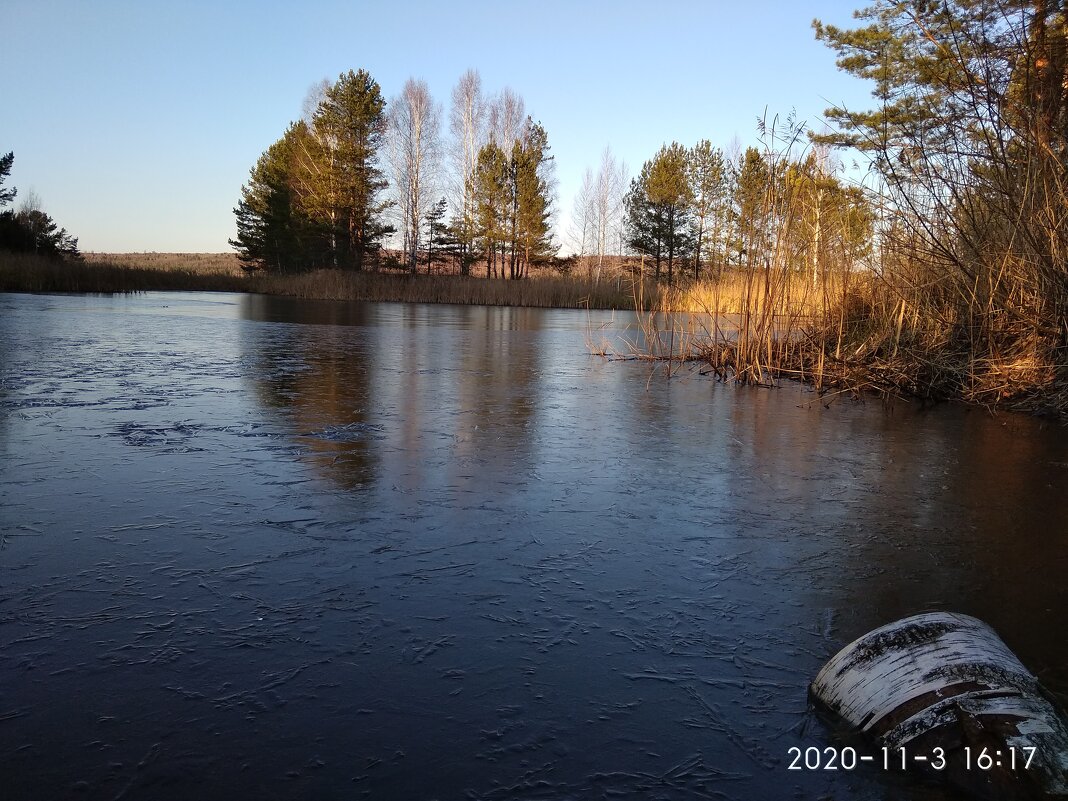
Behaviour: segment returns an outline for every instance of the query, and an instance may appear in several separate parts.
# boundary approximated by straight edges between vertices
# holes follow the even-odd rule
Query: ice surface
[[[0,769],[7,799],[421,799],[938,798],[939,794],[876,771],[789,772],[787,749],[834,742],[807,710],[806,688],[821,664],[848,641],[883,623],[921,610],[948,608],[988,621],[1047,687],[1068,691],[1068,642],[1061,635],[1068,606],[1068,438],[1032,418],[839,402],[828,409],[800,388],[739,389],[683,369],[670,378],[646,364],[602,361],[585,353],[586,313],[465,307],[310,303],[251,296],[149,294],[130,297],[0,296]]]

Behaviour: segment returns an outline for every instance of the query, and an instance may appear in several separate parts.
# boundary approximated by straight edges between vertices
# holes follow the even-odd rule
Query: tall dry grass
[[[859,273],[833,272],[813,286],[810,275],[791,270],[765,276],[749,271],[734,270],[725,272],[719,279],[708,279],[661,288],[656,304],[659,311],[687,312],[714,315],[737,315],[752,307],[770,307],[776,315],[793,315],[810,318],[825,311],[839,299],[847,288],[855,289],[865,278]]]
[[[990,408],[1001,406],[1068,414],[1068,385],[1064,361],[1034,323],[962,297],[951,278],[934,279],[927,265],[913,257],[889,266],[884,253],[874,268],[844,270],[815,289],[794,270],[769,268],[665,292],[657,311],[640,316],[644,350],[612,353],[602,345],[595,352],[665,361],[670,362],[700,360],[721,380],[770,386],[786,378],[807,383],[820,392],[874,393],[915,398],[924,401],[955,399]],[[980,328],[998,325],[977,343]]]
[[[598,281],[594,279],[547,274],[520,280],[489,279],[451,275],[431,276],[402,273],[324,270],[288,275],[247,273],[210,254],[204,261],[189,260],[187,254],[152,254],[144,261],[141,254],[129,254],[115,262],[93,257],[80,261],[55,261],[28,254],[0,253],[0,291],[114,293],[163,290],[249,292],[306,298],[346,301],[387,301],[495,305],[555,308],[632,309],[634,294],[627,281]],[[647,297],[648,308],[659,301],[659,293],[650,291]]]
[[[236,253],[174,253],[162,252],[120,253],[103,253],[91,252],[82,254],[82,259],[88,264],[101,264],[121,267],[209,275],[223,275],[240,276],[246,274]]]
[[[194,269],[146,267],[118,264],[94,260],[61,261],[27,253],[15,254],[0,252],[0,291],[45,292],[119,293],[163,290],[247,291],[248,282],[246,277],[225,272],[198,271]]]
[[[288,276],[266,275],[253,277],[250,284],[256,291],[311,299],[418,302],[556,308],[631,309],[632,296],[628,289],[609,282],[597,282],[579,278],[546,276],[519,280],[488,279],[465,276],[433,276],[387,273],[356,273],[333,270],[320,270]]]
[[[862,261],[843,251],[827,255],[815,280],[796,259],[798,200],[785,184],[770,182],[754,225],[769,232],[767,248],[718,280],[667,290],[642,318],[645,347],[639,357],[662,360],[701,359],[720,379],[769,385],[787,377],[807,382],[820,391],[879,392],[930,400],[955,399],[992,408],[1000,406],[1049,410],[1068,417],[1068,174],[1047,149],[1027,146],[1028,131],[1011,132],[1018,148],[995,150],[964,162],[953,153],[924,154],[917,142],[909,181],[868,195],[880,214],[871,252]],[[769,147],[765,155],[773,167],[791,158],[796,139],[779,148]]]

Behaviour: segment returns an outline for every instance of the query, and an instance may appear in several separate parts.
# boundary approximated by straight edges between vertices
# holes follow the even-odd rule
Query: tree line
[[[286,273],[324,267],[357,270],[384,264],[403,267],[413,273],[450,258],[464,275],[483,263],[487,277],[518,278],[528,275],[531,266],[554,258],[557,250],[550,227],[556,186],[546,129],[526,114],[523,100],[507,88],[494,98],[485,98],[477,71],[468,71],[454,88],[448,149],[441,138],[441,110],[423,81],[408,80],[400,94],[387,103],[377,82],[364,70],[344,72],[333,84],[324,82],[314,87],[306,102],[304,117],[290,124],[282,137],[264,152],[253,167],[235,211],[238,235],[231,242],[246,265]],[[383,254],[383,246],[392,239],[396,252]]]
[[[52,217],[40,208],[40,199],[31,191],[17,209],[7,209],[17,195],[17,188],[4,189],[3,185],[10,175],[14,160],[14,153],[10,152],[0,157],[0,250],[21,253],[33,253],[54,258],[69,258],[78,256],[78,240],[56,224]]]
[[[815,282],[833,253],[837,262],[852,266],[869,250],[875,214],[872,203],[859,188],[843,181],[830,153],[824,148],[811,149],[801,158],[781,158],[769,149],[748,148],[732,158],[706,139],[687,149],[676,142],[664,145],[627,184],[626,169],[606,150],[597,174],[587,168],[573,211],[572,234],[580,256],[590,261],[599,275],[608,256],[631,253],[648,259],[653,277],[673,282],[683,265],[695,279],[720,277],[725,270],[765,265],[775,249],[787,248],[789,260],[800,271],[809,271]]]
[[[231,242],[246,264],[286,273],[322,267],[362,270],[370,261],[415,271],[449,260],[462,275],[477,270],[488,277],[520,278],[529,274],[530,266],[553,262],[558,249],[551,226],[555,196],[555,167],[546,129],[527,114],[521,97],[509,89],[487,98],[476,70],[465,72],[452,91],[447,138],[442,135],[442,111],[424,82],[412,79],[387,103],[377,82],[363,69],[315,86],[305,103],[304,114],[256,161],[236,209],[238,236]],[[784,214],[792,216],[796,257],[817,276],[823,251],[843,245],[858,257],[870,240],[872,213],[861,192],[842,183],[823,152],[789,165],[774,163],[753,147],[733,160],[705,139],[691,148],[666,144],[627,186],[627,171],[606,149],[598,175],[588,169],[574,209],[572,237],[581,256],[594,256],[599,276],[609,255],[633,254],[649,258],[654,279],[674,280],[682,263],[699,279],[703,271],[714,277],[730,267],[760,263]],[[786,189],[793,200],[769,215],[767,198]],[[381,252],[392,241],[393,253]]]
[[[836,264],[847,269],[871,252],[870,271],[887,292],[870,305],[887,311],[896,343],[910,321],[936,326],[913,337],[986,355],[975,364],[1014,364],[999,386],[1010,386],[1025,365],[1063,364],[1068,340],[1068,10],[1062,0],[948,0],[942,3],[874,1],[851,30],[815,23],[816,36],[837,52],[839,68],[874,83],[874,110],[829,109],[826,116],[838,129],[811,137],[799,156],[752,147],[729,154],[705,140],[690,147],[667,142],[632,176],[606,151],[598,170],[588,170],[571,216],[574,248],[600,274],[612,256],[636,255],[654,278],[717,277],[725,271],[786,264],[816,281]],[[413,271],[450,258],[463,272],[515,278],[553,257],[554,168],[545,130],[527,115],[521,98],[508,90],[487,98],[477,72],[468,71],[455,86],[446,116],[420,81],[410,81],[387,106],[375,81],[363,72],[341,76],[255,165],[238,208],[238,251],[251,262],[281,271],[323,266],[362,268],[369,257],[382,264],[381,244],[393,235],[401,266]],[[843,179],[831,148],[855,148],[870,161],[867,190]],[[347,143],[362,128],[367,132],[358,148]],[[348,84],[359,85],[350,105]]]

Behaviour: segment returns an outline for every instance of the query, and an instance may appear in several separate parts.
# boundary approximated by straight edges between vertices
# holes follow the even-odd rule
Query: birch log
[[[929,755],[938,747],[946,756],[946,765],[938,772],[922,762],[918,764],[979,798],[1068,799],[1068,725],[1037,681],[990,627],[975,618],[960,614],[939,612],[916,615],[881,627],[848,644],[821,669],[809,689],[816,704],[877,745],[905,751],[906,755]]]

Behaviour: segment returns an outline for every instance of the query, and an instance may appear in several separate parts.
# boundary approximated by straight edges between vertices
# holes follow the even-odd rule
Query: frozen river
[[[605,361],[586,354],[586,313],[455,306],[333,304],[241,295],[149,294],[127,297],[0,295],[0,771],[5,799],[760,799],[931,799],[951,796],[875,768],[817,773],[787,771],[788,748],[833,743],[833,735],[807,707],[807,684],[833,652],[869,629],[916,611],[944,609],[982,617],[1054,693],[1068,694],[1068,434],[1036,418],[842,400],[827,408],[797,385],[771,390],[725,386],[684,367],[670,379],[646,363]],[[592,324],[622,329],[626,316],[594,313]]]

